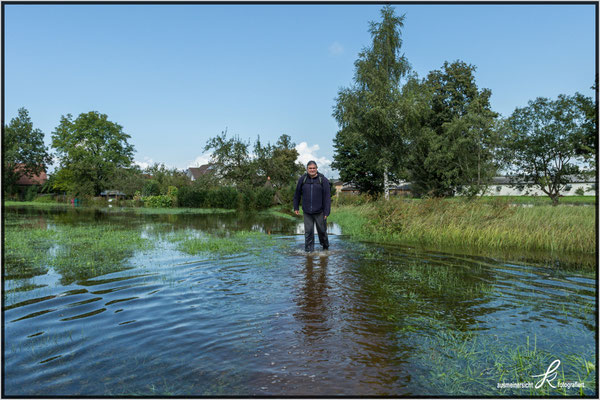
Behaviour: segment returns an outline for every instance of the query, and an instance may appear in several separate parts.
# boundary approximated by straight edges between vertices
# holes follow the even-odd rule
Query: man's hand
[[[294,210],[295,214],[298,215],[299,215],[299,210]]]
[[[326,220],[328,216],[324,216],[325,221]]]

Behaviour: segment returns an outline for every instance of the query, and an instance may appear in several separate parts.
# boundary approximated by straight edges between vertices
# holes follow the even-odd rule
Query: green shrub
[[[148,180],[144,185],[142,190],[142,194],[144,197],[151,196],[156,196],[160,195],[160,187],[159,183],[155,180]]]
[[[192,186],[184,186],[179,189],[178,194],[178,202],[179,206],[183,207],[192,208],[202,208],[207,207],[207,190]]]
[[[349,205],[363,205],[372,202],[377,199],[372,196],[367,194],[357,194],[341,193],[333,198],[332,196],[332,201],[336,206]]]
[[[244,187],[239,190],[239,208],[243,210],[252,210],[256,208],[256,192],[250,187]]]
[[[218,208],[233,209],[237,208],[238,197],[238,193],[236,189],[232,187],[221,187],[223,188],[213,189],[208,191],[207,196],[207,207]]]
[[[38,187],[37,185],[33,185],[28,187],[25,193],[25,201],[33,201],[36,197],[38,193]]]
[[[285,205],[289,205],[293,204],[293,200],[296,188],[296,183],[291,183],[291,184],[283,188],[277,192],[278,196],[281,201],[281,203]]]
[[[273,197],[275,192],[274,189],[268,187],[265,187],[257,189],[256,194],[256,207],[259,209],[265,209],[271,207],[273,204]]]
[[[145,207],[154,208],[168,208],[173,207],[174,203],[174,199],[167,195],[159,195],[157,196],[148,196],[144,198],[144,203]]]
[[[40,195],[33,200],[33,202],[38,203],[56,203],[56,201],[53,197],[52,195]]]

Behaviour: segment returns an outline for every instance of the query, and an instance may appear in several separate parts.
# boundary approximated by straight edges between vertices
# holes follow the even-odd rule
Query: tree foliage
[[[51,157],[44,143],[44,133],[39,129],[34,129],[28,111],[24,108],[20,108],[17,116],[10,121],[9,125],[4,127],[3,158],[3,189],[8,192],[12,192],[17,181],[23,176],[32,177],[46,170],[46,168],[51,162]]]
[[[271,184],[276,190],[280,190],[296,180],[300,174],[304,171],[304,167],[296,161],[299,155],[290,136],[284,134],[280,136],[275,145],[268,143],[266,146],[261,144],[260,139],[258,137],[254,147],[255,158],[253,161],[253,168],[256,173],[255,186],[263,185],[268,178],[270,178]]]
[[[98,195],[103,189],[111,189],[110,185],[116,174],[120,169],[129,167],[133,160],[134,147],[128,143],[129,135],[123,132],[122,126],[108,120],[107,115],[93,111],[86,113],[82,113],[74,121],[71,114],[62,117],[52,136],[52,147],[56,149],[60,164],[60,168],[56,173],[55,186],[60,189],[76,195]]]
[[[191,184],[191,180],[184,171],[179,170],[176,168],[169,168],[163,163],[155,163],[145,169],[144,173],[149,176],[145,182],[144,189],[142,189],[153,193],[147,195],[167,195],[168,193],[169,187],[175,187],[180,188]]]
[[[598,115],[596,105],[592,98],[576,93],[573,98],[577,108],[579,109],[584,116],[582,123],[582,137],[577,145],[576,154],[584,159],[588,163],[592,171],[595,171],[597,167],[596,162],[596,155],[598,150],[597,146],[598,134]],[[597,92],[597,86],[591,87]]]
[[[263,145],[258,137],[253,149],[254,155],[249,154],[250,142],[242,141],[237,135],[228,139],[226,130],[216,137],[208,140],[205,151],[212,151],[211,160],[215,174],[220,180],[222,184],[228,184],[240,187],[256,187],[264,185],[269,177],[274,189],[281,189],[294,181],[303,170],[303,167],[296,162],[298,155],[295,145],[288,135],[282,134],[274,146],[269,143]]]
[[[540,97],[528,102],[528,106],[516,109],[507,121],[508,126],[504,143],[504,156],[511,164],[511,176],[515,186],[524,184],[528,187],[538,187],[552,199],[554,205],[558,204],[560,193],[570,182],[570,176],[575,176],[581,174],[580,162],[582,161],[578,153],[580,149],[582,138],[589,134],[588,117],[580,105],[580,96],[569,96],[561,94],[556,100]]]
[[[475,82],[474,73],[475,67],[459,60],[452,63],[445,62],[441,70],[431,71],[426,78],[421,81],[414,77],[404,86],[400,108],[409,141],[409,150],[407,154],[407,167],[412,184],[413,191],[416,195],[451,196],[457,192],[472,195],[483,192],[499,166],[495,162],[498,144],[498,134],[495,128],[497,114],[491,110],[489,99],[492,92],[488,89],[479,90]]]
[[[211,160],[216,177],[220,179],[223,184],[227,184],[240,185],[251,181],[252,170],[249,167],[250,162],[249,157],[249,142],[244,142],[237,136],[227,138],[227,129],[219,135],[213,138],[209,139],[203,151],[212,151]]]
[[[405,16],[395,16],[393,7],[387,6],[381,10],[382,22],[371,22],[369,30],[372,40],[371,46],[362,50],[355,64],[354,83],[352,87],[341,89],[338,93],[333,114],[341,129],[336,133],[336,153],[334,157],[336,167],[344,177],[364,191],[376,191],[383,190],[388,196],[387,185],[390,177],[401,170],[402,158],[398,156],[403,153],[404,145],[398,112],[398,101],[400,93],[400,80],[410,69],[408,62],[400,50],[402,45],[401,30]],[[372,163],[347,157],[358,152],[377,153],[376,162]],[[369,183],[365,177],[375,179],[382,177],[384,182],[378,181]]]

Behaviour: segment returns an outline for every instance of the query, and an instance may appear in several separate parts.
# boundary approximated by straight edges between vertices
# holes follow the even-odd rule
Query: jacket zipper
[[[310,210],[312,214],[313,195],[313,186],[314,182],[312,182],[311,185],[311,193]],[[312,181],[312,178],[311,179]]]

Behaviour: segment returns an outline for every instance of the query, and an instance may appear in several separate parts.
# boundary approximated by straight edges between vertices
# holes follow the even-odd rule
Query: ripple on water
[[[294,234],[293,225],[269,247],[262,252],[259,245],[244,253],[220,256],[188,255],[168,247],[131,257],[134,268],[61,286],[60,276],[35,277],[30,291],[12,292],[5,308],[5,350],[7,394],[65,396],[81,395],[280,396],[334,395],[351,396],[453,394],[452,387],[431,387],[439,381],[429,378],[444,360],[460,360],[460,352],[452,352],[456,343],[468,343],[479,355],[493,353],[476,345],[497,343],[496,352],[524,342],[527,337],[535,337],[539,349],[557,354],[593,355],[595,327],[595,280],[583,273],[557,272],[538,266],[504,263],[480,257],[455,256],[398,247],[351,242],[342,236],[331,235],[331,249],[305,254],[303,236]],[[202,231],[204,224],[214,223],[185,216],[189,229]],[[152,229],[146,227],[145,234],[152,239]]]

